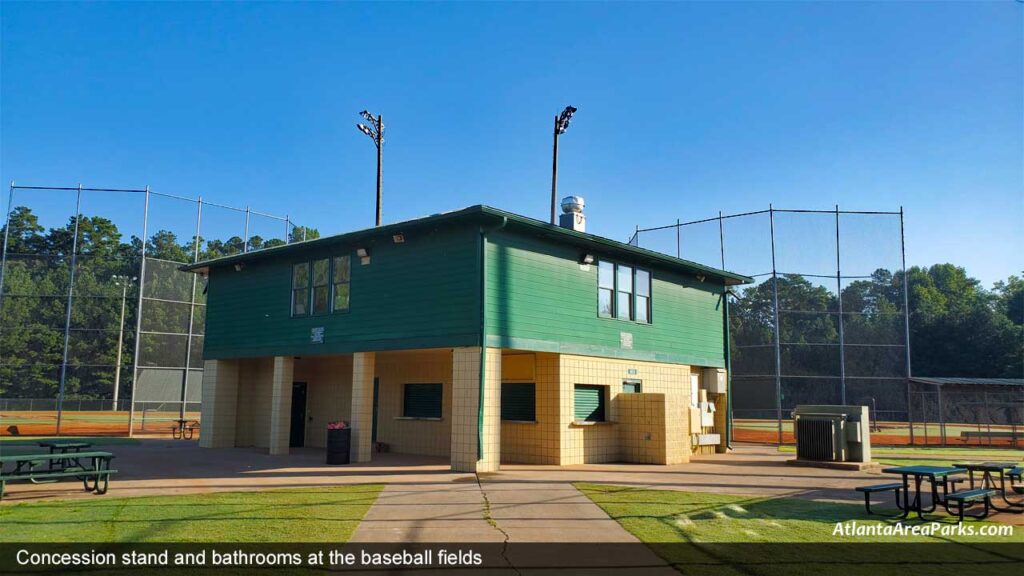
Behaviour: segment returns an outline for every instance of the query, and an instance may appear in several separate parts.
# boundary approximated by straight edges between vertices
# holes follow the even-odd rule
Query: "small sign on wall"
[[[633,334],[628,332],[620,332],[620,347],[624,349],[633,349]]]
[[[324,341],[325,327],[314,327],[311,329],[310,342],[314,344],[322,344]]]

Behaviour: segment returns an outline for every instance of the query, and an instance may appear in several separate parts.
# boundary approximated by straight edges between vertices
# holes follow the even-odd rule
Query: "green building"
[[[452,212],[203,262],[183,268],[208,276],[201,447],[263,447],[273,454],[286,454],[291,446],[325,446],[327,423],[342,420],[352,426],[352,462],[366,462],[379,450],[447,457],[456,471],[495,471],[501,463],[568,464],[617,461],[673,464],[687,461],[691,452],[724,449],[727,405],[724,289],[752,281],[748,278],[579,231],[582,214],[563,214],[566,226],[557,226],[483,205]]]

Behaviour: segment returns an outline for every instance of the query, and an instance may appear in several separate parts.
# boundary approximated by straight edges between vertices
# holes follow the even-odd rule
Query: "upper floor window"
[[[333,258],[332,283],[332,311],[341,311],[348,310],[349,306],[350,292],[350,256],[346,255]]]
[[[291,305],[291,312],[293,316],[302,316],[308,314],[309,302],[309,288],[310,284],[309,263],[303,262],[293,266],[292,278]]]
[[[601,260],[598,265],[598,312],[600,317],[615,318],[649,324],[651,320],[651,272],[630,266]]]
[[[312,301],[313,303],[312,310],[313,314],[323,314],[329,312],[329,272],[330,262],[328,259],[314,260],[312,264],[313,275]]]
[[[348,311],[350,303],[350,289],[351,277],[350,256],[345,255],[294,264],[292,268],[291,297],[291,316],[300,316],[324,314],[329,312]]]

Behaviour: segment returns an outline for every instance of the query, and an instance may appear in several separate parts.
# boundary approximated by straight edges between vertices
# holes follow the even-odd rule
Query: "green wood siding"
[[[578,385],[574,386],[574,421],[584,421],[601,422],[605,421],[605,395],[603,386],[587,385]]]
[[[210,274],[204,355],[208,359],[278,355],[306,355],[394,349],[470,346],[479,344],[479,300],[477,227],[467,225],[405,234],[405,243],[395,245],[389,237],[360,245],[370,249],[371,263],[363,266],[354,253],[357,245],[316,246],[306,251],[247,262],[240,273],[228,265],[213,269]],[[290,313],[292,264],[346,254],[352,254],[350,308],[344,312],[292,318]],[[310,343],[311,328],[324,327],[324,343]]]
[[[405,384],[403,394],[403,416],[413,418],[442,418],[442,404],[443,384]]]
[[[579,255],[588,250],[544,239],[502,231],[490,234],[487,250],[487,309],[488,345],[500,347],[724,367],[723,327],[720,295],[723,287],[710,282],[700,283],[693,275],[663,270],[643,261],[633,262],[619,258],[610,260],[652,271],[651,325],[598,316],[598,266],[592,265],[585,271],[578,263]],[[632,350],[621,346],[621,332],[633,334]],[[600,261],[602,254],[593,253]]]
[[[501,419],[511,421],[536,421],[536,404],[535,383],[502,383],[501,388]]]

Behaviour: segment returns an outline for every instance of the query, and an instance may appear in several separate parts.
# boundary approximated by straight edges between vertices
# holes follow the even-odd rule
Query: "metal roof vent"
[[[585,201],[583,197],[579,196],[566,196],[561,202],[562,213],[559,220],[559,225],[564,228],[580,232],[586,232],[586,218],[583,212],[585,205]]]

